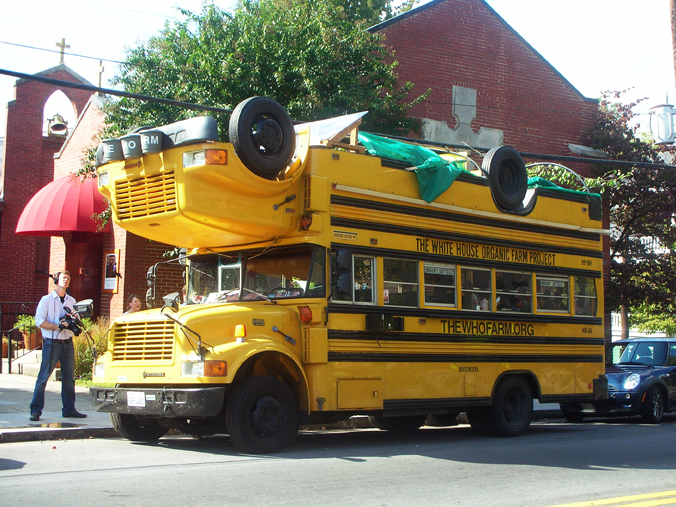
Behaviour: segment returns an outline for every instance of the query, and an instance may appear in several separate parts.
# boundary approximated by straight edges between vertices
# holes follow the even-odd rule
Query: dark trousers
[[[30,405],[30,410],[31,414],[36,413],[41,414],[45,403],[45,389],[49,378],[56,367],[58,361],[60,361],[62,389],[61,387],[62,406],[62,415],[67,415],[75,412],[75,392],[74,369],[74,348],[72,338],[66,341],[50,339],[43,339],[42,358],[40,369],[35,386],[33,398]]]

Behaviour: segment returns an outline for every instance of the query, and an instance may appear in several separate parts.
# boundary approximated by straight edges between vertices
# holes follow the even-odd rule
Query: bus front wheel
[[[298,415],[295,400],[291,391],[283,382],[276,378],[268,376],[258,376],[245,379],[233,392],[228,401],[226,409],[226,425],[231,439],[236,446],[245,452],[255,454],[274,453],[279,451],[295,442],[298,430]]]
[[[529,426],[531,421],[533,404],[531,390],[527,382],[521,377],[514,376],[505,379],[499,384],[495,394],[493,405],[486,412],[488,425],[492,433],[500,436],[509,437],[521,435]]]

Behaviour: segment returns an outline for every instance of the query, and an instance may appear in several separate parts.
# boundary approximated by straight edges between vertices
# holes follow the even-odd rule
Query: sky
[[[586,97],[599,98],[601,91],[634,88],[625,98],[624,102],[643,97],[649,98],[635,109],[643,126],[647,125],[649,107],[665,103],[668,95],[670,105],[676,103],[669,8],[669,0],[508,0],[487,0],[488,4],[575,87]],[[93,84],[99,84],[99,60],[103,60],[102,87],[109,87],[108,81],[116,72],[116,61],[124,60],[125,48],[132,48],[159,32],[166,22],[179,17],[177,6],[194,11],[200,11],[202,0],[63,0],[57,2],[43,0],[24,0],[20,2],[5,2],[0,19],[0,69],[33,74],[60,64],[60,49],[55,45],[63,39],[71,47],[66,50],[64,63]],[[58,112],[73,126],[76,120],[69,103],[54,96],[46,107],[45,118]],[[0,75],[0,105],[14,100],[14,84],[16,78]],[[237,0],[215,0],[217,5],[232,11]],[[0,137],[5,136],[6,108],[0,117]]]

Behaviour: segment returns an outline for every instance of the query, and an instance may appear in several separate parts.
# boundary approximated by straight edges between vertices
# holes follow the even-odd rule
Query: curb
[[[0,443],[9,443],[35,441],[77,439],[104,438],[119,437],[119,434],[112,428],[62,428],[60,429],[40,429],[28,431],[24,429],[10,430],[4,430],[0,431]]]

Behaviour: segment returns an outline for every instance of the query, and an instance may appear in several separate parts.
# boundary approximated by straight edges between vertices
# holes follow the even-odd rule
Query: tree
[[[676,180],[673,170],[635,166],[619,169],[606,166],[597,166],[595,170],[597,177],[596,182],[602,190],[610,211],[611,234],[610,247],[610,291],[606,299],[609,309],[621,311],[624,337],[628,336],[630,317],[637,309],[650,309],[650,314],[675,315],[671,297],[676,287],[676,268],[672,256],[676,242],[675,214],[676,210]],[[612,159],[636,162],[657,162],[659,153],[652,143],[638,135],[639,125],[631,124],[634,117],[633,108],[638,102],[626,104],[609,100],[620,98],[623,92],[605,92],[602,97],[598,116],[589,138],[589,146],[606,151]]]
[[[375,0],[360,2],[344,0],[304,1],[282,0],[243,0],[233,15],[213,5],[204,5],[200,14],[182,11],[185,20],[166,25],[158,35],[128,52],[114,83],[129,92],[230,109],[249,96],[260,95],[271,97],[284,105],[293,119],[307,121],[369,109],[364,127],[372,131],[402,134],[419,131],[419,121],[407,115],[407,111],[427,95],[408,98],[413,83],[398,84],[394,55],[379,36],[363,29],[393,12],[389,1]],[[140,126],[164,124],[194,116],[196,112],[172,106],[123,98],[111,103],[106,109],[108,121],[124,132]],[[223,136],[226,132],[229,116],[225,114],[217,118]]]
[[[676,309],[672,296],[676,291],[676,263],[672,256],[676,245],[676,173],[670,169],[629,165],[622,166],[598,164],[593,166],[594,177],[585,179],[587,187],[601,194],[609,212],[611,233],[610,240],[610,285],[605,301],[607,310],[621,312],[624,338],[628,336],[628,328],[634,324],[645,330],[666,330],[676,317]],[[635,115],[632,109],[641,101],[625,104],[619,101],[623,93],[606,91],[602,94],[599,110],[587,141],[588,146],[607,152],[612,160],[635,162],[658,162],[659,152],[650,140],[642,138],[639,132],[640,125],[634,123]],[[537,173],[568,187],[576,184],[576,179],[568,173],[551,168]],[[664,326],[659,329],[660,320]]]

